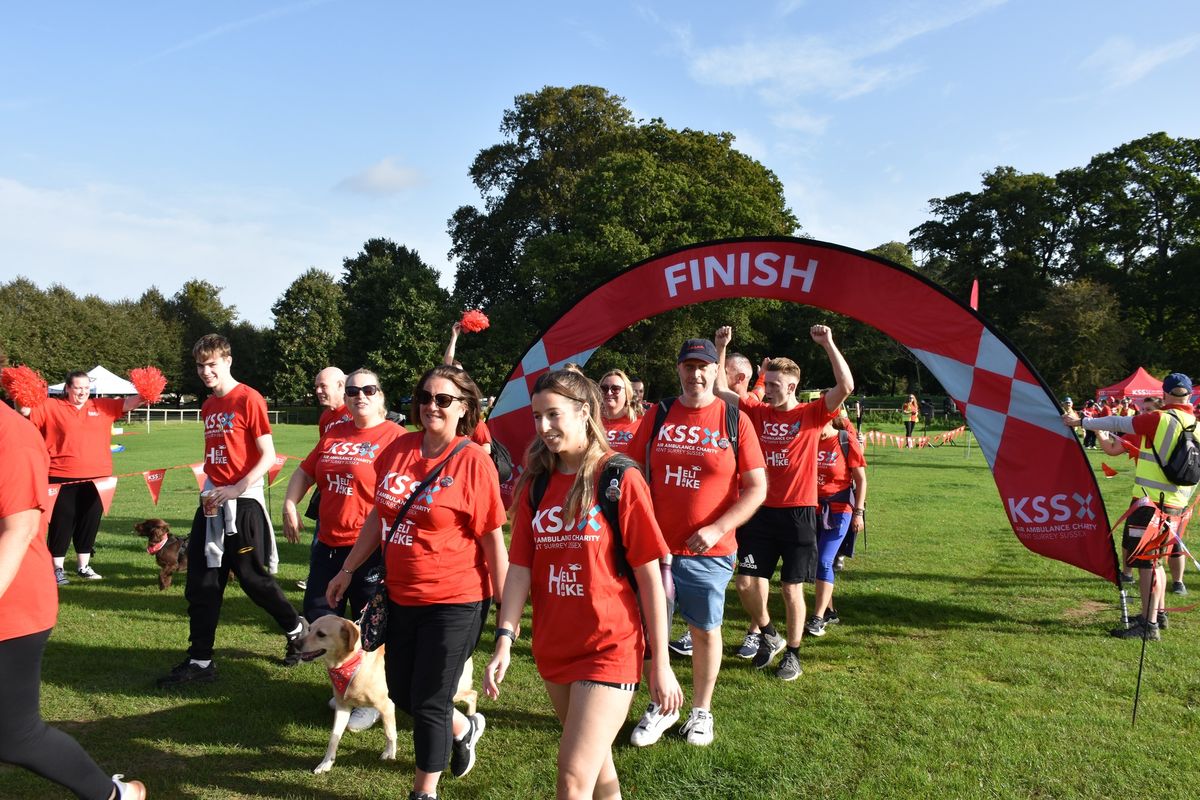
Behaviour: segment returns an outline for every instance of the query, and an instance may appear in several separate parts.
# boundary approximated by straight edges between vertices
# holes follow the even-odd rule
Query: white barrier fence
[[[126,424],[132,424],[136,421],[147,424],[151,421],[169,422],[174,421],[181,423],[187,421],[200,422],[200,409],[194,408],[185,408],[179,409],[142,407],[126,413]],[[275,425],[280,423],[280,416],[284,415],[283,421],[287,422],[287,411],[268,410],[271,424]]]

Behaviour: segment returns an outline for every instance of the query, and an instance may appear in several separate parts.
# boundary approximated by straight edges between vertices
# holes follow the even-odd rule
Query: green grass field
[[[646,700],[642,690],[614,751],[626,798],[1045,798],[1190,797],[1200,784],[1200,675],[1195,613],[1176,612],[1162,642],[1149,645],[1137,726],[1129,724],[1141,643],[1106,636],[1117,620],[1116,589],[1093,576],[1026,551],[1011,532],[982,455],[961,445],[920,451],[872,450],[867,541],[839,579],[836,600],[844,623],[801,647],[804,676],[786,685],[727,656],[715,698],[716,742],[707,749],[693,748],[671,733],[655,746],[641,751],[627,745],[628,734]],[[192,474],[185,469],[169,471],[156,509],[140,476],[122,479],[111,513],[103,522],[94,565],[106,580],[62,587],[59,623],[45,654],[42,714],[81,741],[105,770],[144,779],[153,798],[404,798],[412,784],[411,736],[402,714],[398,761],[381,763],[382,730],[345,735],[332,773],[311,775],[326,746],[331,720],[328,681],[320,665],[280,666],[284,640],[268,617],[231,585],[217,637],[218,682],[164,693],[153,682],[181,658],[188,639],[182,582],[160,594],[154,562],[131,527],[145,517],[162,516],[185,534],[197,499]],[[462,781],[442,780],[443,798],[539,798],[553,796],[558,726],[531,661],[527,637],[516,646],[517,658],[500,702],[480,701],[489,723],[475,770]],[[113,460],[119,474],[195,462],[201,456],[201,432],[194,422],[133,428],[118,440],[127,448]],[[0,798],[59,798],[65,793],[22,771],[0,766]],[[281,538],[280,584],[299,607],[307,546],[288,546]],[[1092,455],[1122,470],[1118,478],[1100,481],[1112,517],[1127,504],[1131,462]],[[303,457],[315,440],[312,426],[278,426],[278,451]],[[731,586],[724,637],[729,646],[740,644],[746,621]],[[290,460],[272,494],[276,526],[287,477],[297,462]],[[476,659],[477,676],[491,649],[487,635]],[[680,683],[690,684],[690,664],[676,661]],[[1168,606],[1191,600],[1168,595]]]

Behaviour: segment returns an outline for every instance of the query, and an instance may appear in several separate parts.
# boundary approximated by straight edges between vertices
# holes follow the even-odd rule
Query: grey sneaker
[[[761,637],[760,647],[752,660],[753,667],[760,670],[766,668],[771,662],[786,646],[786,640],[778,634],[772,635],[763,633]]]
[[[475,746],[483,734],[486,726],[486,722],[482,714],[476,713],[467,718],[470,726],[462,739],[453,739],[450,760],[450,768],[452,775],[456,778],[461,778],[470,772],[474,765],[476,757]]]
[[[1164,610],[1157,613],[1157,623],[1160,630],[1166,630],[1168,627],[1168,612]]]
[[[1183,581],[1176,581],[1172,583],[1171,592],[1176,595],[1187,595],[1188,591]]]
[[[70,582],[65,573],[64,568],[54,567],[54,573],[56,582],[58,586],[68,585]]]
[[[785,681],[792,681],[798,678],[803,673],[798,656],[790,651],[786,651],[775,673],[776,678]]]
[[[756,632],[747,632],[742,644],[736,651],[736,656],[740,658],[747,659],[753,658],[758,651],[761,639],[761,635]]]
[[[376,708],[363,706],[354,708],[351,712],[349,720],[347,725],[347,729],[352,732],[359,732],[367,729],[373,726],[380,718],[381,714]]]
[[[88,565],[77,569],[77,575],[81,578],[87,580],[101,580],[102,576],[94,571],[90,565]]]
[[[668,643],[668,649],[678,655],[689,657],[693,654],[693,644],[690,629],[684,632],[684,634],[677,639],[673,640]]]
[[[835,608],[831,606],[827,610],[824,616],[824,621],[826,625],[840,624],[840,616]]]
[[[818,616],[814,615],[810,617],[805,626],[805,632],[810,635],[818,637],[825,635],[827,622],[824,616]]]
[[[1140,639],[1144,638],[1151,641],[1157,641],[1161,639],[1159,627],[1156,623],[1145,623],[1139,615],[1132,623],[1129,628],[1119,628],[1111,632],[1116,638],[1127,639]]]

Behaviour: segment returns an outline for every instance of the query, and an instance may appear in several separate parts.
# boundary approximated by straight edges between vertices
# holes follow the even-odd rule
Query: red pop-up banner
[[[189,465],[193,473],[196,480],[198,489],[202,491],[204,487],[206,476],[204,472],[204,465],[203,462]]]
[[[158,504],[162,483],[166,470],[164,469],[151,470],[143,471],[142,474],[153,500],[154,505]]]
[[[94,484],[102,502],[103,514],[107,515],[111,506],[116,487],[119,479],[110,476],[106,478],[94,479],[91,482]]]

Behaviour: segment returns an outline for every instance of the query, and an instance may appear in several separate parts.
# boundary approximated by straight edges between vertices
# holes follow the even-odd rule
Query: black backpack
[[[514,464],[510,453],[506,447],[497,439],[493,438],[490,443],[490,456],[499,476],[499,480],[502,485],[507,482],[512,477]]]
[[[1176,424],[1182,427],[1182,431],[1176,441],[1165,463],[1160,458],[1152,443],[1151,450],[1153,457],[1169,482],[1177,486],[1193,486],[1200,482],[1200,446],[1197,442],[1194,433],[1196,426],[1195,420],[1191,426],[1183,426],[1182,420],[1172,410],[1163,412],[1172,417]]]
[[[618,509],[621,482],[626,469],[638,469],[637,463],[627,456],[614,453],[605,463],[600,473],[597,483],[597,501],[612,533],[614,552],[614,559],[618,574],[627,578],[636,586],[633,570],[628,561],[623,541]],[[531,481],[528,497],[531,511],[536,513],[544,496],[549,480],[549,473],[542,473]],[[614,497],[609,497],[609,488],[615,488]]]
[[[725,427],[725,435],[729,442],[735,461],[735,478],[740,477],[739,464],[738,432],[739,422],[739,406],[737,402],[730,404],[721,397],[717,397],[718,401],[724,403],[725,407],[724,423]],[[645,463],[647,475],[650,471],[650,456],[660,430],[663,425],[670,410],[677,398],[672,397],[662,400],[656,404],[655,416],[645,455]]]

